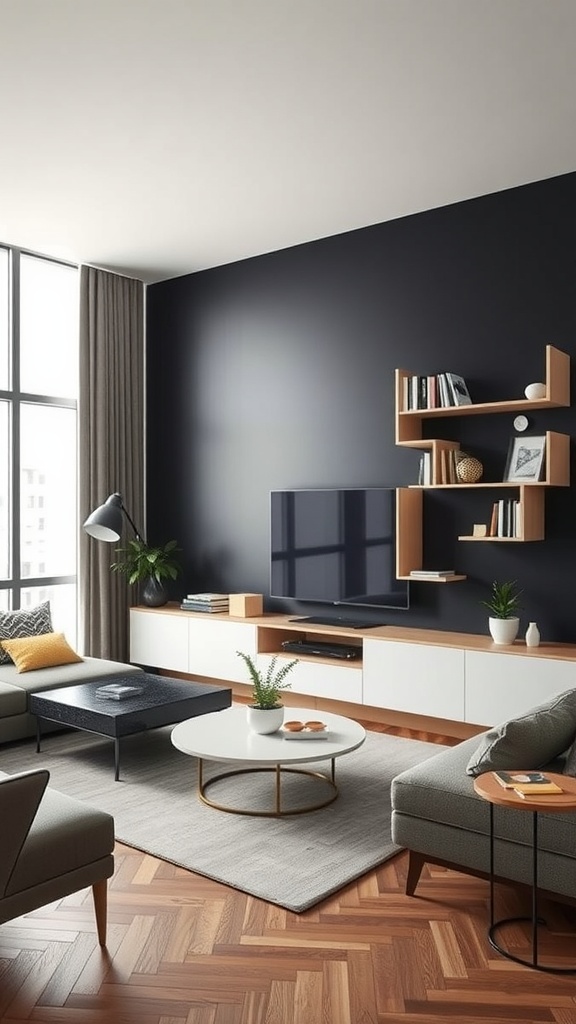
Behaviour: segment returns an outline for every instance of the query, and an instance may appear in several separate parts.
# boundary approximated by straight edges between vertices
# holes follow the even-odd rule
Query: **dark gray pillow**
[[[532,709],[524,715],[495,727],[484,734],[466,769],[468,775],[476,776],[491,770],[536,769],[544,767],[565,751],[576,737],[576,689],[571,689]]]
[[[50,602],[47,601],[31,609],[23,609],[7,612],[0,612],[0,640],[17,639],[45,634],[53,631],[50,610]],[[11,664],[12,660],[0,645],[0,664]]]
[[[576,777],[576,739],[566,753],[565,762],[562,770],[564,774]]]

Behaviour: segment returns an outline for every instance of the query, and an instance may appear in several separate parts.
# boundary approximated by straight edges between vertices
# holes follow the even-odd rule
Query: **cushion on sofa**
[[[564,773],[571,776],[576,777],[576,738],[567,752],[563,769]]]
[[[496,769],[538,769],[544,767],[567,750],[576,736],[576,689],[571,689],[553,698],[516,719],[510,720],[485,732],[471,757],[466,768],[467,774],[474,776]]]
[[[62,633],[49,632],[38,636],[5,640],[0,641],[0,646],[7,652],[14,663],[19,673],[56,666],[80,662],[83,660],[69,645]]]
[[[7,640],[35,636],[52,632],[52,624],[50,610],[50,602],[46,601],[32,609],[22,609],[6,612],[0,612],[0,640]],[[10,658],[7,652],[0,647],[0,665],[10,663]]]

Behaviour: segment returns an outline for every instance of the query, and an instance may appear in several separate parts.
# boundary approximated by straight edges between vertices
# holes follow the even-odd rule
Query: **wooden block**
[[[241,593],[229,595],[229,613],[231,616],[244,617],[249,617],[262,615],[263,611],[263,596],[259,594]]]
[[[474,524],[473,529],[473,537],[487,537],[487,528],[486,524]]]

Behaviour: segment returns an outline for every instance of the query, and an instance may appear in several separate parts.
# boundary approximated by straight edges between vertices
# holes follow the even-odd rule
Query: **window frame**
[[[75,584],[78,598],[78,574],[59,575],[23,578],[21,572],[21,497],[20,474],[21,470],[20,447],[21,434],[20,429],[22,405],[49,406],[74,410],[76,414],[76,428],[78,432],[78,400],[52,395],[40,395],[22,391],[20,384],[20,263],[22,255],[79,271],[78,264],[0,242],[0,248],[8,253],[8,317],[8,389],[0,388],[0,400],[8,404],[9,435],[8,442],[10,464],[9,477],[9,507],[10,545],[9,578],[5,580],[0,579],[0,592],[11,594],[10,607],[14,610],[21,607],[22,592],[39,587],[47,588],[62,585]],[[78,544],[76,544],[76,566],[78,557]],[[76,603],[76,618],[78,611],[78,599]]]

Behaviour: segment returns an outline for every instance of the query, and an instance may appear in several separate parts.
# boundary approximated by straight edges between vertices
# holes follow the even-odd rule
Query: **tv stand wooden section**
[[[285,694],[286,705],[302,706],[301,696],[312,698],[313,706],[396,724],[406,724],[435,731],[462,738],[524,712],[555,695],[573,687],[576,664],[576,645],[543,643],[537,648],[527,648],[522,640],[509,647],[496,647],[489,635],[467,634],[397,626],[379,626],[367,630],[294,622],[289,615],[266,614],[251,618],[237,618],[230,615],[183,612],[176,603],[157,609],[138,607],[130,611],[130,661],[153,669],[212,682],[226,682],[243,698],[251,695],[244,664],[237,654],[239,650],[252,656],[264,671],[273,656],[290,659],[295,656],[282,651],[282,640],[310,637],[360,646],[361,658],[349,661],[302,655],[290,676],[291,688]]]

